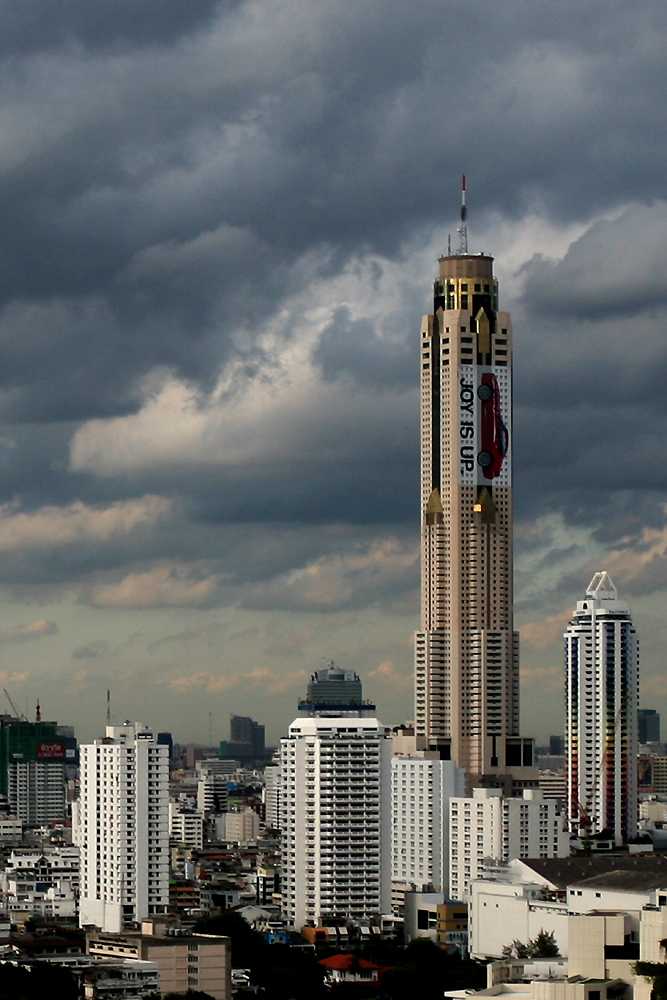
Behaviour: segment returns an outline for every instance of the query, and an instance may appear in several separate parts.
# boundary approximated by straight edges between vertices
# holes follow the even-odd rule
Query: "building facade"
[[[289,728],[289,735],[281,741],[281,883],[284,915],[290,926],[299,929],[311,921],[317,926],[333,916],[360,920],[389,911],[391,892],[391,749],[382,727],[374,717],[328,715],[297,718]]]
[[[509,313],[500,311],[498,282],[493,273],[493,258],[482,253],[468,253],[465,225],[462,221],[459,251],[441,257],[434,287],[433,313],[422,317],[420,336],[421,544],[421,623],[415,637],[415,714],[418,748],[438,749],[473,776],[497,778],[532,766],[532,742],[519,737],[519,640],[513,624],[512,381],[512,331]]]
[[[169,818],[170,840],[174,843],[198,850],[203,848],[203,836],[204,818],[202,813],[174,802],[169,803]]]
[[[79,818],[79,838],[81,858],[80,926],[97,926],[105,931],[118,933],[127,925],[167,911],[169,899],[169,771],[168,748],[157,743],[156,735],[140,722],[106,726],[106,737],[80,747],[81,779]]]
[[[226,812],[228,804],[228,787],[230,779],[230,774],[219,768],[218,763],[223,765],[228,762],[214,760],[198,762],[197,769],[198,774],[197,789],[197,810],[206,817]]]
[[[271,764],[266,766],[264,770],[264,783],[263,796],[265,815],[265,825],[267,829],[279,831],[281,827],[280,777],[280,756],[278,752],[273,758]]]
[[[451,761],[443,761],[434,754],[421,756],[393,756],[392,761],[392,882],[410,886],[417,892],[427,891],[447,892],[449,884],[449,808],[450,798],[465,795],[465,773]]]
[[[602,570],[594,575],[583,600],[579,601],[564,635],[566,687],[566,722],[568,786],[568,807],[571,830],[582,834],[609,831],[618,845],[637,834],[637,759],[638,743],[637,720],[639,670],[639,651],[638,640],[628,606],[618,599],[617,590],[608,574]]]
[[[65,767],[64,759],[38,760],[11,760],[7,768],[8,783],[8,799],[11,812],[26,825],[38,825],[63,822],[67,818]]]
[[[450,881],[449,894],[452,899],[463,899],[467,897],[472,881],[481,877],[488,862],[505,862],[515,858],[566,858],[570,854],[569,835],[565,827],[564,818],[554,801],[545,800],[538,789],[525,789],[521,798],[504,797],[499,788],[475,788],[472,797],[451,798],[450,807]]]

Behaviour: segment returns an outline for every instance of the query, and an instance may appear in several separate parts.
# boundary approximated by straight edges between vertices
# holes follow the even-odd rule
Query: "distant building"
[[[564,634],[566,681],[566,724],[568,755],[568,806],[571,831],[588,835],[608,831],[618,846],[637,835],[637,782],[639,649],[637,637],[628,606],[618,599],[617,590],[608,574],[602,571],[595,574],[588,587],[584,599],[580,600]]]
[[[542,794],[545,801],[550,800],[554,800],[558,805],[561,810],[565,811],[567,806],[567,778],[564,770],[540,770],[538,773],[538,786]]]
[[[549,740],[549,754],[559,756],[564,754],[564,739],[562,735],[550,735]]]
[[[259,836],[260,820],[256,812],[248,807],[237,811],[225,813],[222,822],[224,826],[224,833],[222,839],[227,842],[244,845],[256,842]]]
[[[11,812],[27,826],[35,826],[54,823],[62,823],[67,816],[65,774],[65,757],[59,759],[13,760],[8,764],[8,799]]]
[[[0,719],[0,795],[7,795],[11,812],[18,817],[27,825],[39,825],[52,822],[62,822],[66,817],[66,799],[65,792],[67,749],[72,740],[60,734],[68,727],[59,727],[56,722],[42,721],[35,722],[3,715]]]
[[[280,830],[281,826],[280,776],[280,756],[277,752],[273,758],[271,764],[266,766],[264,770],[264,778],[265,782],[263,795],[265,811],[265,824],[268,829]]]
[[[661,722],[659,713],[653,709],[640,709],[638,711],[638,740],[640,744],[655,743],[660,743]]]
[[[305,703],[317,708],[321,706],[341,705],[360,706],[362,702],[362,687],[360,677],[356,672],[339,668],[332,662],[325,668],[314,672],[311,676],[307,686]]]
[[[265,727],[251,718],[234,715],[230,716],[230,741],[221,741],[219,749],[219,758],[226,759],[235,758],[242,762],[255,761],[261,761],[266,757],[265,736]]]
[[[128,925],[167,911],[169,899],[169,831],[168,826],[169,778],[168,747],[158,744],[155,734],[140,722],[106,726],[106,736],[80,748],[81,760],[81,784],[79,814],[79,840],[81,847],[81,877],[80,926],[96,926],[105,931],[118,933]]]
[[[169,760],[171,764],[173,758],[174,748],[174,743],[172,733],[164,731],[157,733],[157,741],[158,745],[164,745],[168,747],[169,755]]]
[[[197,765],[197,810],[206,817],[226,812],[228,801],[228,787],[230,779],[230,773],[228,769],[229,762],[212,758],[199,761]]]
[[[204,817],[202,812],[184,807],[178,803],[170,802],[169,807],[169,832],[171,841],[200,851],[203,847],[203,835]]]

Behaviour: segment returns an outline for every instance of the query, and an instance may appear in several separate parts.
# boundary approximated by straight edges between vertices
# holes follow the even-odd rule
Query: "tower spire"
[[[459,240],[458,251],[458,255],[467,255],[468,253],[467,215],[466,194],[467,185],[465,173],[461,177],[461,193],[460,222],[457,231]]]

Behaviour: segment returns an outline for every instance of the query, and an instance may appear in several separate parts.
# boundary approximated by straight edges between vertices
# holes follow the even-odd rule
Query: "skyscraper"
[[[499,290],[490,255],[468,252],[465,216],[465,180],[458,250],[441,257],[434,287],[433,313],[422,317],[420,434],[421,440],[421,624],[415,638],[415,709],[418,746],[437,749],[471,774],[494,780],[532,764],[532,742],[519,738],[519,641],[513,626],[512,394],[512,333],[509,313],[499,311]]]
[[[572,832],[593,833],[609,830],[618,845],[637,834],[637,718],[639,663],[638,640],[628,606],[618,599],[617,590],[608,574],[602,571],[595,574],[567,627],[564,636],[566,683],[566,722],[569,819]]]
[[[81,854],[80,926],[93,925],[110,932],[120,932],[126,925],[167,911],[169,900],[169,832],[168,825],[169,779],[168,747],[157,743],[156,736],[142,724],[128,723],[106,726],[106,737],[80,747],[81,783],[78,836]]]
[[[349,704],[349,679],[342,670],[332,684],[340,684],[340,693],[331,690],[325,704],[318,709],[312,701],[303,702],[304,711],[294,720],[280,746],[281,888],[284,914],[290,925],[299,929],[308,921],[318,923],[333,916],[360,920],[389,910],[391,894],[391,742],[378,720],[369,714],[369,706],[362,702],[359,688],[359,704]]]

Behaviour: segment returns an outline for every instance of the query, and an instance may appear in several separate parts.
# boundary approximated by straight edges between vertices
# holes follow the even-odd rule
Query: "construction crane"
[[[25,718],[18,710],[11,697],[7,689],[3,687],[3,691],[6,698],[13,711],[15,718],[20,720]]]

